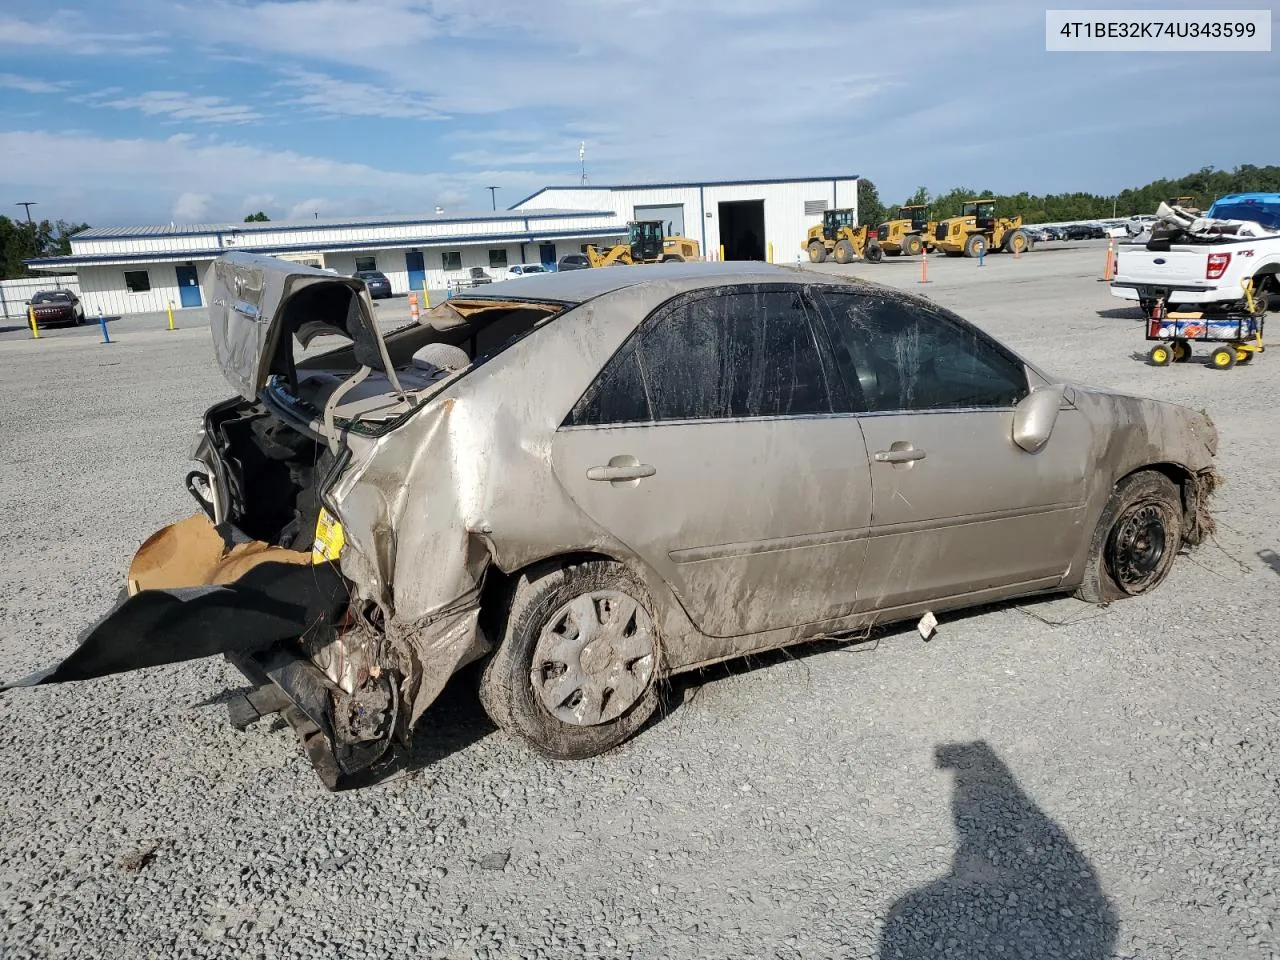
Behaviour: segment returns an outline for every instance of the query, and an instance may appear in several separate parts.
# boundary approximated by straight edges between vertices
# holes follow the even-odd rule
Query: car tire
[[[884,253],[883,249],[878,242],[873,242],[869,242],[864,252],[865,259],[870,263],[878,263],[882,261]]]
[[[1155,471],[1146,470],[1132,474],[1118,483],[1103,511],[1090,543],[1082,581],[1076,595],[1087,602],[1106,603],[1146,593],[1156,588],[1167,577],[1182,543],[1183,509],[1179,490],[1168,477]]]
[[[502,638],[482,673],[479,698],[490,719],[501,729],[520,738],[541,753],[554,759],[585,759],[611,750],[637,733],[656,710],[661,669],[661,647],[648,593],[641,581],[621,564],[611,561],[591,561],[569,565],[547,566],[522,575],[516,582],[502,624],[495,630]],[[594,666],[583,659],[598,650]]]

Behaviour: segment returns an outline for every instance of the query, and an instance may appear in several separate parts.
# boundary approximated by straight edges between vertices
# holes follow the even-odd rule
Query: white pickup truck
[[[1111,293],[1114,297],[1138,301],[1147,317],[1155,310],[1185,307],[1229,309],[1241,305],[1245,298],[1242,282],[1251,279],[1256,297],[1269,299],[1271,308],[1280,307],[1280,196],[1273,194],[1245,194],[1220,198],[1201,219],[1183,218],[1189,230],[1174,229],[1172,219],[1163,219],[1148,239],[1118,243]]]

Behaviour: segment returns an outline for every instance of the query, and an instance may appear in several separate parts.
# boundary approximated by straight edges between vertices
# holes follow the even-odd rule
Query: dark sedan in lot
[[[374,270],[363,270],[355,272],[354,277],[365,282],[372,299],[389,298],[393,295],[390,281],[382,272]]]
[[[1082,224],[1069,224],[1064,231],[1066,240],[1102,239],[1106,237],[1105,230],[1096,224]]]
[[[84,322],[84,310],[78,298],[73,292],[66,290],[38,291],[29,302],[34,311],[36,321],[39,326],[69,325],[77,325]]]

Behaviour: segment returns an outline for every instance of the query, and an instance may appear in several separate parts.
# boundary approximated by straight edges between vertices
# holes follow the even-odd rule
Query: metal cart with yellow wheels
[[[1148,354],[1150,362],[1157,367],[1189,360],[1192,355],[1191,342],[1220,343],[1210,354],[1210,365],[1216,369],[1230,369],[1236,365],[1250,362],[1255,354],[1264,352],[1263,337],[1264,316],[1244,313],[1209,315],[1198,313],[1170,313],[1162,317],[1148,319],[1145,339],[1156,342]]]

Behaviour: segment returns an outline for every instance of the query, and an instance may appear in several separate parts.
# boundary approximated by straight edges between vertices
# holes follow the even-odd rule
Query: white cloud
[[[17,90],[28,93],[37,94],[55,93],[64,90],[69,85],[64,82],[51,82],[31,77],[8,73],[0,73],[0,88]]]
[[[396,119],[436,120],[445,119],[445,115],[434,108],[432,98],[378,86],[370,83],[346,80],[311,71],[291,70],[279,86],[292,94],[283,104],[303,107],[319,115],[329,117],[364,116]]]
[[[147,56],[165,52],[165,47],[159,42],[163,35],[153,32],[118,33],[93,30],[86,25],[84,16],[76,11],[59,11],[58,16],[43,22],[29,21],[10,15],[0,15],[0,48],[47,48],[51,50],[63,50],[75,55]]]
[[[212,198],[207,194],[184,192],[176,200],[172,209],[172,218],[176,221],[184,223],[199,223],[205,220]]]
[[[96,105],[123,110],[136,109],[149,116],[159,116],[175,121],[233,124],[247,123],[262,119],[262,114],[250,107],[232,103],[222,97],[207,95],[198,95],[174,91],[150,91],[133,96],[112,100],[98,100]]]

